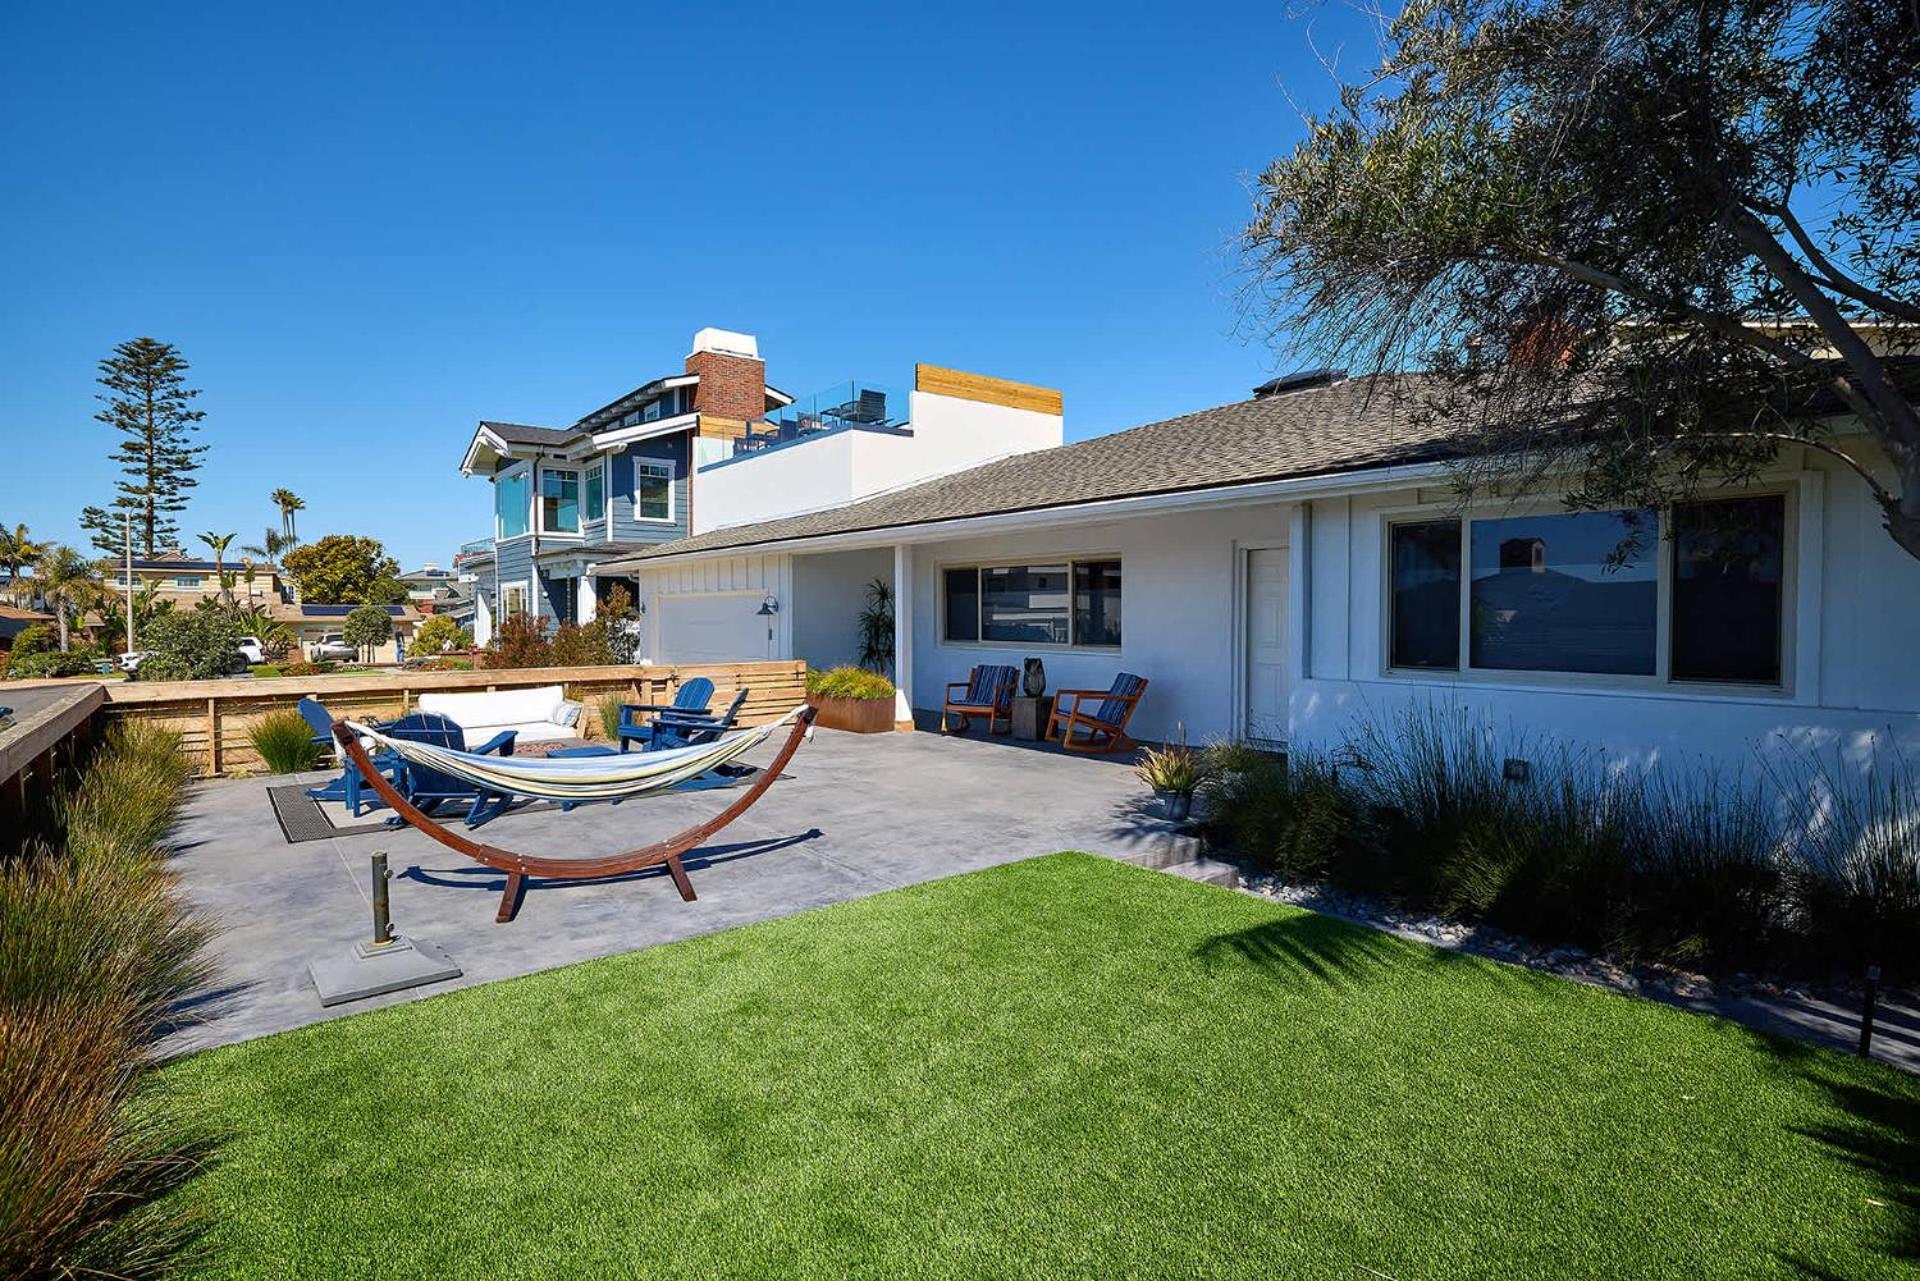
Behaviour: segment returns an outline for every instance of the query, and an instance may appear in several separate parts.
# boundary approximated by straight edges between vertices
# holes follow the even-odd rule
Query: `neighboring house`
[[[275,564],[253,562],[251,583],[247,582],[248,563],[243,559],[224,560],[217,569],[214,561],[190,556],[177,548],[150,558],[135,557],[131,563],[133,586],[137,590],[150,583],[155,586],[159,599],[189,606],[201,600],[221,597],[221,572],[233,575],[232,597],[237,604],[268,606],[289,598]],[[105,584],[119,591],[126,590],[128,562],[119,558],[104,558],[101,563]]]
[[[343,632],[347,615],[360,606],[345,604],[277,603],[271,607],[272,617],[286,625],[294,635],[300,656],[309,656],[311,647],[328,635]],[[411,606],[393,605],[385,607],[394,620],[394,639],[373,649],[369,656],[371,662],[387,664],[399,662],[423,616]]]
[[[470,576],[429,563],[420,569],[399,575],[397,579],[408,587],[408,603],[422,615],[449,614],[459,619],[463,616],[470,617],[472,612],[473,580]]]
[[[57,627],[57,620],[54,615],[0,602],[0,651],[10,651],[16,636],[29,626],[40,625],[52,628]]]
[[[526,612],[548,623],[589,621],[610,581],[596,578],[605,563],[720,527],[833,506],[1009,454],[1057,446],[1062,440],[1058,393],[921,366],[908,394],[857,380],[799,400],[767,384],[757,341],[752,335],[708,328],[698,331],[681,373],[657,377],[562,428],[482,421],[471,439],[461,466],[464,475],[485,477],[492,487],[494,537],[462,548],[454,569],[476,580],[475,637],[484,642],[499,616]],[[973,394],[987,384],[997,389],[997,401]]]
[[[1283,746],[1335,747],[1358,715],[1386,717],[1423,702],[1460,706],[1509,729],[1594,745],[1616,760],[1703,755],[1735,770],[1753,767],[1752,751],[1888,738],[1920,749],[1920,567],[1888,538],[1863,483],[1818,450],[1789,449],[1754,483],[1658,517],[1565,511],[1551,493],[1458,512],[1447,468],[1449,431],[1410,410],[1423,399],[1419,375],[1348,380],[1322,374],[1265,384],[1252,399],[977,467],[815,511],[700,532],[594,565],[593,573],[633,584],[644,608],[642,653],[657,662],[796,657],[823,666],[853,657],[863,585],[876,577],[895,589],[898,680],[923,712],[975,664],[1043,657],[1051,687],[1103,688],[1122,670],[1152,681],[1133,727],[1144,738],[1240,736]],[[1632,564],[1610,570],[1605,558],[1637,520],[1653,536]],[[1742,533],[1724,533],[1734,503]]]

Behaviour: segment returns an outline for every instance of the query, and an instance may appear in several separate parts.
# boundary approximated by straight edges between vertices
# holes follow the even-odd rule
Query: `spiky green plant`
[[[313,741],[313,729],[296,711],[282,710],[270,713],[257,720],[249,730],[249,740],[269,771],[276,774],[298,773],[315,768],[325,750]]]

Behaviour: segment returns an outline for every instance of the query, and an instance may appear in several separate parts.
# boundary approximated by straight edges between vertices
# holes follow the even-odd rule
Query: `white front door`
[[[1246,738],[1275,744],[1284,743],[1288,732],[1287,611],[1289,576],[1289,552],[1285,547],[1254,549],[1247,552],[1245,589],[1246,617],[1243,732]]]
[[[658,661],[680,663],[758,661],[767,659],[772,652],[771,617],[758,614],[764,596],[756,593],[737,593],[669,595],[658,597]]]

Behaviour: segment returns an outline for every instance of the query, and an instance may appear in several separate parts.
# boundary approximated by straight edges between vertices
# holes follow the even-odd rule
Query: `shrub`
[[[415,670],[424,671],[469,671],[474,669],[475,664],[471,658],[451,656],[425,658],[409,665]]]
[[[249,728],[249,740],[270,772],[277,774],[297,773],[315,768],[324,756],[325,748],[313,742],[313,729],[296,711],[280,710],[261,717]]]
[[[629,665],[635,662],[641,636],[632,598],[624,586],[616,582],[608,591],[597,612],[597,621],[604,621],[611,660],[614,664]]]
[[[411,653],[426,655],[443,654],[451,650],[471,648],[473,641],[472,633],[459,625],[451,616],[436,614],[425,619],[416,630],[409,648]]]
[[[620,723],[622,705],[625,700],[620,695],[602,697],[597,703],[597,712],[605,738],[611,742],[618,740],[618,730]]]
[[[539,620],[529,613],[511,615],[502,620],[484,653],[484,666],[490,668],[523,668],[553,666],[552,647]]]
[[[895,687],[885,676],[856,666],[846,665],[823,671],[810,670],[806,677],[806,688],[808,693],[817,697],[867,700],[890,699],[895,695]]]
[[[34,652],[15,656],[7,667],[8,677],[15,679],[62,678],[96,674],[98,660],[83,649],[67,652],[56,650]]]
[[[1174,795],[1192,795],[1204,777],[1202,754],[1187,746],[1183,733],[1179,742],[1144,750],[1135,769],[1136,775],[1154,792]]]
[[[608,625],[604,620],[597,620],[584,625],[564,621],[557,628],[551,642],[551,660],[555,666],[588,666],[607,665],[613,663],[613,656],[608,640]]]
[[[140,680],[193,680],[218,678],[231,669],[243,633],[241,621],[232,610],[214,606],[189,610],[175,609],[156,616],[140,633],[141,647],[148,652],[137,673]]]
[[[57,649],[57,634],[52,626],[45,624],[30,624],[15,635],[11,650],[16,659],[29,655]]]
[[[62,795],[42,840],[0,867],[0,1019],[0,1276],[158,1276],[176,1271],[198,1228],[196,1207],[176,1194],[208,1154],[208,1144],[150,1083],[151,1047],[178,1001],[208,977],[202,954],[208,931],[183,907],[158,846],[173,822],[189,771],[175,736],[148,725],[117,725],[75,789]]]
[[[1454,712],[1424,706],[1389,723],[1361,722],[1331,757],[1298,750],[1283,763],[1235,743],[1208,748],[1203,791],[1215,836],[1288,877],[1321,877],[1344,888],[1493,924],[1540,940],[1711,970],[1843,968],[1856,974],[1864,962],[1912,969],[1910,939],[1920,932],[1920,776],[1912,762],[1899,761],[1870,775],[1811,765],[1773,787],[1797,809],[1782,826],[1757,787],[1665,770],[1607,771],[1594,757],[1526,737],[1504,743],[1488,726]],[[1527,781],[1508,781],[1503,766],[1510,755],[1530,761]]]
[[[338,664],[331,660],[314,661],[302,660],[294,660],[280,665],[280,675],[289,677],[308,676],[331,673],[337,670]]]

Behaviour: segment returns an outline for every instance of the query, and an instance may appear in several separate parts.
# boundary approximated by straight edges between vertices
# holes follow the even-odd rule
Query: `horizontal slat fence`
[[[132,718],[162,723],[181,734],[183,750],[194,757],[203,775],[256,771],[263,766],[248,737],[253,723],[272,711],[293,709],[302,696],[318,698],[337,719],[393,718],[411,710],[420,693],[473,692],[560,684],[570,697],[586,704],[574,733],[591,741],[605,738],[596,704],[605,699],[642,703],[669,703],[683,681],[701,675],[715,682],[715,709],[726,707],[743,685],[750,693],[740,718],[743,726],[771,722],[805,701],[805,664],[797,661],[724,664],[648,665],[363,674],[186,682],[136,682],[107,686],[105,713],[109,721]]]

